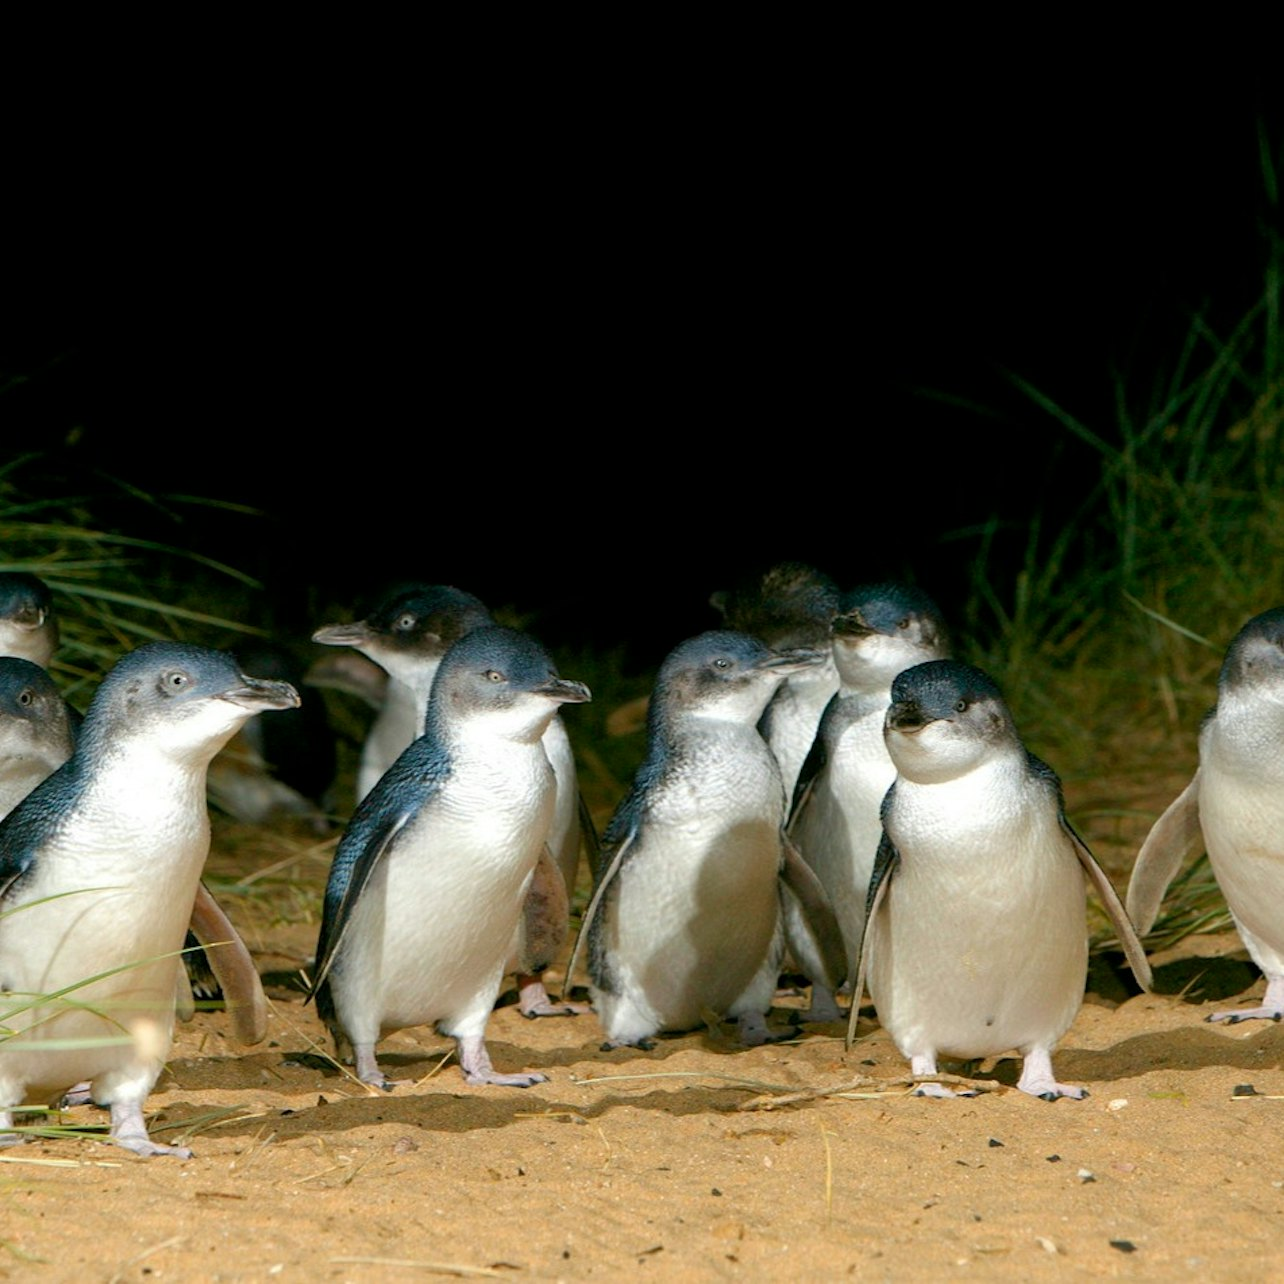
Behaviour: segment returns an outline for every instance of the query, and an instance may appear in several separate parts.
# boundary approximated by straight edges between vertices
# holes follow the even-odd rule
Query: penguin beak
[[[827,658],[827,652],[804,648],[797,648],[773,653],[753,666],[760,671],[770,671],[774,673],[787,675],[814,667],[822,663]]]
[[[857,639],[872,635],[875,631],[863,618],[858,608],[849,612],[835,617],[832,624],[832,633],[836,637]]]
[[[910,700],[895,703],[890,706],[886,716],[886,723],[888,727],[906,734],[912,734],[918,732],[935,720],[925,714],[916,701]]]
[[[358,646],[369,641],[374,634],[365,620],[346,624],[335,624],[323,626],[314,632],[311,639],[316,643],[331,646]]]
[[[591,701],[591,693],[588,687],[582,683],[560,678],[554,678],[531,689],[537,693],[545,695],[558,703],[584,703]]]
[[[242,685],[223,692],[219,698],[248,709],[256,711],[270,709],[286,709],[298,707],[302,702],[294,687],[287,682],[253,678],[241,674]]]

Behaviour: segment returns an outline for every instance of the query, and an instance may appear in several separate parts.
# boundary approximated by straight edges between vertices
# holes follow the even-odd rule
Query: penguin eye
[[[907,630],[911,624],[911,617],[905,617],[898,621],[897,628],[900,630]]]
[[[954,706],[956,712],[961,713],[966,712],[969,707],[970,702],[965,699],[959,699]]]
[[[731,668],[731,661],[724,657],[718,657],[712,661],[712,665],[716,670],[724,671]]]
[[[34,697],[31,689],[24,689],[18,697],[18,704],[24,707],[28,707],[33,703]]]
[[[189,676],[184,671],[171,671],[163,675],[161,682],[163,688],[172,692],[184,689],[190,682]]]
[[[485,671],[484,675],[489,682],[498,683],[504,681],[504,674],[497,670],[492,669]]]
[[[395,630],[405,632],[412,630],[415,626],[417,620],[414,614],[407,612],[398,618],[394,626]]]

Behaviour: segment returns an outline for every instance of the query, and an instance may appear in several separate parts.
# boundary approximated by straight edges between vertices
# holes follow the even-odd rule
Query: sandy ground
[[[0,1154],[0,1277],[27,1280],[398,1280],[440,1274],[474,1277],[727,1279],[1188,1278],[1284,1279],[1284,1028],[1266,1023],[1210,1027],[1202,1018],[1237,993],[1263,990],[1234,933],[1195,937],[1156,961],[1160,995],[1127,997],[1111,966],[1094,967],[1088,999],[1054,1061],[1060,1079],[1087,1085],[1091,1099],[1045,1103],[1015,1091],[1016,1060],[982,1064],[974,1073],[993,1087],[968,1100],[914,1098],[897,1051],[872,1018],[849,1053],[838,1025],[812,1028],[792,1042],[742,1051],[725,1028],[662,1040],[654,1053],[604,1052],[594,1016],[525,1022],[510,1005],[495,1012],[488,1039],[498,1069],[538,1068],[550,1081],[528,1090],[467,1087],[444,1039],[420,1028],[381,1044],[382,1064],[415,1085],[389,1094],[366,1089],[316,1054],[326,1036],[291,979],[315,946],[314,899],[324,879],[326,849],[290,863],[277,890],[223,898],[257,955],[274,1006],[269,1040],[250,1050],[233,1044],[222,1012],[203,1013],[179,1031],[169,1071],[148,1103],[153,1135],[191,1141],[193,1160],[139,1159],[91,1137],[42,1141]],[[219,825],[212,868],[262,870],[273,854],[237,826]],[[90,1107],[65,1112],[72,1124],[101,1124],[104,1115]],[[782,995],[771,1021],[781,1026],[801,999]]]

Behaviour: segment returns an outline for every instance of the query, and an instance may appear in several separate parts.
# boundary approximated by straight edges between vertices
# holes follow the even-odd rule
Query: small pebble
[[[1122,1098],[1112,1099],[1108,1104],[1107,1109],[1111,1111],[1118,1111],[1127,1107],[1129,1103],[1128,1099]]]
[[[1057,1163],[1061,1161],[1061,1156],[1055,1153],[1045,1157],[1047,1162],[1052,1163]]]
[[[1077,1175],[1082,1183],[1096,1182],[1095,1174],[1091,1171],[1085,1168],[1079,1168]]]
[[[1050,1255],[1056,1255],[1060,1251],[1054,1241],[1049,1238],[1041,1236],[1036,1236],[1036,1242],[1042,1247],[1044,1251]]]
[[[991,1148],[1000,1148],[1004,1146],[1004,1143],[993,1137],[988,1138],[988,1146]]]
[[[1241,1084],[1235,1086],[1232,1092],[1232,1097],[1246,1097],[1259,1095],[1253,1084]]]
[[[1120,1239],[1121,1240],[1110,1240],[1109,1243],[1111,1247],[1124,1253],[1132,1253],[1136,1251],[1136,1246],[1132,1241]]]

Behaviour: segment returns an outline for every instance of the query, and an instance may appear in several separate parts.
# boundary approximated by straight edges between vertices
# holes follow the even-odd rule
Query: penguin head
[[[229,653],[184,644],[163,642],[148,644],[124,656],[107,675],[92,699],[82,728],[77,755],[110,753],[144,743],[150,750],[182,763],[205,764],[250,717],[265,710],[293,708],[301,702],[290,683],[246,677]]]
[[[74,737],[66,704],[50,676],[35,663],[15,657],[0,657],[0,760],[37,757],[57,765],[70,756],[74,746]]]
[[[546,650],[530,636],[511,629],[490,625],[466,633],[447,651],[434,680],[427,715],[428,732],[447,742],[475,733],[532,743],[540,738],[561,704],[588,702],[592,694],[584,684],[561,678]]]
[[[918,665],[899,674],[892,685],[891,702],[884,721],[884,738],[889,753],[901,775],[917,783],[933,783],[954,779],[1000,753],[1022,750],[1012,718],[996,684],[982,670],[950,660],[935,660]]]
[[[0,655],[19,656],[43,667],[47,666],[59,644],[59,631],[50,591],[43,581],[30,573],[0,573]]]
[[[773,566],[764,572],[752,574],[731,589],[714,593],[709,603],[722,613],[726,629],[751,634],[776,650],[804,647],[822,649],[828,645],[829,627],[839,601],[837,587],[827,576],[810,566],[796,562],[785,562]]]
[[[812,649],[772,650],[757,638],[741,632],[713,630],[683,642],[669,654],[660,669],[651,706],[652,729],[671,723],[674,718],[689,716],[756,724],[782,681],[791,674],[824,663],[825,652]]]
[[[1223,698],[1244,694],[1256,700],[1265,699],[1284,704],[1284,607],[1277,607],[1258,615],[1246,623],[1231,642],[1219,674],[1219,706]]]
[[[429,675],[454,642],[472,630],[493,623],[485,605],[473,595],[449,586],[415,584],[398,588],[383,598],[366,619],[352,623],[323,626],[313,634],[313,641],[326,645],[353,647],[385,669],[392,677],[414,688],[418,675],[426,669]]]
[[[924,592],[905,584],[885,583],[857,587],[842,597],[832,625],[834,657],[843,685],[851,690],[886,690],[899,672],[918,664],[948,656],[950,647],[940,610]]]

